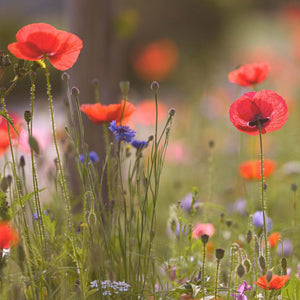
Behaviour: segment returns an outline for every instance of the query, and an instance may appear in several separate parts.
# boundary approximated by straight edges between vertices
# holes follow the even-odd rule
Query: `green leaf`
[[[300,280],[296,277],[294,273],[292,273],[292,274],[289,281],[282,289],[282,299],[285,299],[296,300],[300,299]]]

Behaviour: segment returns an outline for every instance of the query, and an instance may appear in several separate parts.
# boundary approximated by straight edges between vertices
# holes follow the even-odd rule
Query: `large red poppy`
[[[267,90],[262,90],[258,92],[249,92],[244,94],[232,103],[229,112],[230,116],[230,120],[237,129],[250,135],[259,135],[258,121],[261,126],[261,133],[263,134],[277,130],[279,130],[286,122],[288,118],[288,111],[286,102],[283,98],[273,91]]]
[[[266,290],[281,289],[286,283],[289,280],[290,276],[286,275],[279,276],[274,274],[273,273],[271,280],[268,282],[265,274],[264,276],[258,278],[257,282],[253,282],[262,288]]]
[[[78,58],[82,46],[82,40],[74,34],[59,30],[48,24],[42,23],[36,23],[34,24],[26,25],[17,32],[16,36],[17,42],[7,45],[10,52],[20,59],[34,61],[43,59],[45,54],[46,55],[55,68],[63,71],[71,68]]]
[[[132,61],[133,61],[133,67],[134,69],[141,79],[149,81],[154,80],[164,80],[174,69],[177,63],[178,59],[178,50],[176,44],[170,40],[166,39],[156,41],[152,42],[146,45],[134,53]]]
[[[247,64],[242,66],[237,69],[232,71],[228,74],[228,78],[229,82],[237,84],[244,86],[251,86],[259,83],[263,81],[267,76],[269,72],[270,66],[268,63],[264,62],[265,63],[257,63]]]
[[[239,167],[239,172],[240,174],[243,178],[251,180],[256,179],[261,179],[261,164],[260,160],[250,160],[248,161],[242,162]],[[276,165],[274,161],[268,159],[264,159],[263,162],[263,168],[264,174],[263,172],[264,178],[265,178],[271,175],[274,171]]]
[[[13,246],[18,243],[19,238],[17,232],[13,229],[11,227],[9,223],[7,222],[4,222],[0,223],[0,250],[7,249]]]
[[[127,101],[126,100],[126,105],[124,100],[122,100],[121,104],[117,104],[103,105],[99,103],[91,104],[82,104],[80,108],[88,117],[93,123],[98,125],[106,122],[110,122],[114,120],[116,120],[118,124],[119,123],[121,118],[123,109],[125,104],[125,108],[123,114],[122,123],[126,124],[127,123],[129,118],[135,110],[135,108],[133,104]]]

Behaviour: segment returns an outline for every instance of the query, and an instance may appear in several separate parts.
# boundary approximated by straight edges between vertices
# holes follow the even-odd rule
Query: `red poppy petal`
[[[43,53],[40,52],[40,50],[30,43],[23,43],[18,42],[10,44],[8,46],[9,51],[18,58],[20,59],[27,60],[37,60],[42,58]]]
[[[30,24],[23,27],[17,32],[16,37],[17,41],[20,42],[26,42],[28,38],[29,35],[36,32],[54,32],[56,31],[55,27],[52,26],[48,24],[42,23],[33,23],[35,24]]]
[[[56,54],[52,56],[49,56],[49,58],[54,67],[58,69],[63,71],[68,69],[72,67],[77,60],[81,50],[83,46],[82,40],[80,38],[73,34],[62,31],[59,31],[58,37],[60,40],[64,40],[61,44],[59,48],[57,50]]]
[[[280,289],[285,285],[288,280],[289,280],[290,276],[286,275],[281,276],[275,275],[274,276],[273,274],[272,279],[269,284],[269,289]]]
[[[262,276],[258,278],[256,282],[253,283],[264,289],[268,289],[268,283],[266,279],[266,276]]]

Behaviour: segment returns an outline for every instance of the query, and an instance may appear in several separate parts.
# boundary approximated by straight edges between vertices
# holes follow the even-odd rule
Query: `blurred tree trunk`
[[[70,26],[70,32],[77,34],[83,41],[83,47],[78,60],[70,72],[71,79],[70,80],[71,86],[76,86],[80,91],[80,99],[81,103],[91,103],[95,102],[94,93],[93,80],[98,78],[100,90],[100,101],[104,104],[116,103],[119,99],[119,83],[122,72],[122,54],[120,44],[114,33],[114,21],[116,12],[117,0],[67,0]],[[94,124],[83,115],[85,131],[85,140],[89,147],[89,150],[96,151],[103,163],[105,157],[105,147],[102,126]],[[106,180],[104,180],[102,195],[105,202],[107,201],[107,187]],[[100,170],[102,166],[98,164]]]

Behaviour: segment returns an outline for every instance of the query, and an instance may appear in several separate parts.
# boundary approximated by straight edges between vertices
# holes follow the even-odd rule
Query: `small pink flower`
[[[196,238],[200,238],[202,235],[207,234],[208,236],[212,236],[213,235],[215,230],[213,225],[210,223],[197,223],[193,231],[193,237]]]

